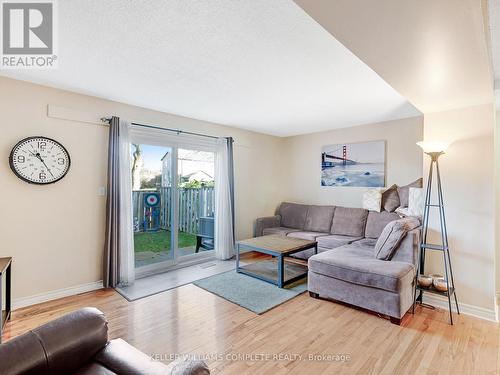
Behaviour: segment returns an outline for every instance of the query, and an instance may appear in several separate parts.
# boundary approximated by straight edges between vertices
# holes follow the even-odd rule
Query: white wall
[[[459,303],[463,303],[493,311],[495,307],[495,232],[494,223],[495,219],[494,174],[494,104],[489,104],[443,112],[426,114],[424,118],[424,139],[429,140],[445,140],[453,142],[445,154],[439,158],[443,188],[451,255]],[[435,271],[442,273],[442,258],[437,253],[428,263],[427,272]],[[430,240],[437,240],[439,222],[435,214],[429,224],[433,232]],[[429,158],[425,155],[424,162],[424,170],[427,175]]]
[[[102,279],[101,270],[104,235],[105,197],[98,195],[99,186],[106,186],[107,139],[108,127],[88,123],[51,118],[47,116],[47,105],[51,104],[80,111],[95,117],[115,115],[140,123],[153,124],[216,135],[231,136],[235,137],[235,181],[237,238],[251,236],[255,217],[273,214],[276,203],[282,199],[282,189],[277,183],[283,178],[280,163],[282,139],[251,132],[153,111],[96,98],[0,77],[0,111],[1,117],[0,162],[0,256],[13,256],[13,295],[14,299],[94,282]],[[18,179],[10,170],[8,160],[10,150],[20,139],[34,135],[43,135],[54,138],[66,146],[73,160],[69,174],[56,184],[45,186],[30,185]]]
[[[415,143],[423,139],[423,117],[411,118],[359,126],[286,138],[284,153],[288,170],[287,177],[283,182],[283,188],[286,193],[286,200],[316,204],[328,204],[355,207],[362,207],[362,196],[367,188],[345,187],[327,187],[321,186],[321,151],[323,146],[340,143],[349,143],[378,140],[386,140],[386,183],[388,187],[394,184],[405,185],[422,176],[422,151]]]
[[[495,163],[494,167],[495,179],[495,254],[496,276],[496,290],[497,298],[500,298],[500,221],[498,218],[500,214],[500,111],[497,110],[495,114],[495,122],[494,137]],[[496,108],[498,109],[500,105],[496,104]]]

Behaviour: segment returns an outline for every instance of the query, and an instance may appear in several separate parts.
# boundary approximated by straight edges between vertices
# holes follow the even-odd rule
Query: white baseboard
[[[498,308],[495,302],[495,309],[488,309],[472,305],[461,303],[459,302],[460,313],[495,322],[498,322]],[[430,305],[443,309],[448,310],[448,299],[444,297],[435,295],[428,294],[424,294],[423,298],[423,302]],[[455,302],[452,298],[452,311],[456,312]]]
[[[52,291],[31,296],[18,298],[13,300],[12,305],[12,309],[14,310],[33,305],[57,299],[61,298],[75,295],[103,288],[103,281],[97,281],[70,287],[56,290]]]

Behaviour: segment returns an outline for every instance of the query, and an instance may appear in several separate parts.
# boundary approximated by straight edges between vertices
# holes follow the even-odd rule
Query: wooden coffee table
[[[302,278],[307,275],[307,263],[294,261],[289,262],[285,259],[294,253],[313,248],[316,255],[317,253],[317,242],[308,240],[299,239],[278,235],[268,235],[240,241],[237,242],[236,251],[236,271],[262,280],[276,285],[281,288]],[[240,254],[241,250],[250,250],[270,255],[276,258],[273,265],[269,268],[269,261],[261,261],[240,267]],[[260,267],[264,262],[268,262],[265,267]],[[287,273],[290,277],[286,279]]]

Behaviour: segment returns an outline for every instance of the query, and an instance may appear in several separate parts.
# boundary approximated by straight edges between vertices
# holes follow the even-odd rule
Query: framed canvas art
[[[321,184],[323,186],[378,187],[385,187],[385,141],[372,141],[369,142],[337,144],[322,147],[321,156],[322,163]]]

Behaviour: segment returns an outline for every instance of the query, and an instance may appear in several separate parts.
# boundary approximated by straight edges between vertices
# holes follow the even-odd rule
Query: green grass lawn
[[[171,239],[171,235],[170,231],[162,230],[154,232],[140,232],[134,233],[134,249],[136,253],[146,251],[161,252],[168,251],[172,248],[170,247]],[[194,235],[183,232],[179,232],[178,240],[179,244],[179,248],[190,247],[196,245],[196,236]]]

